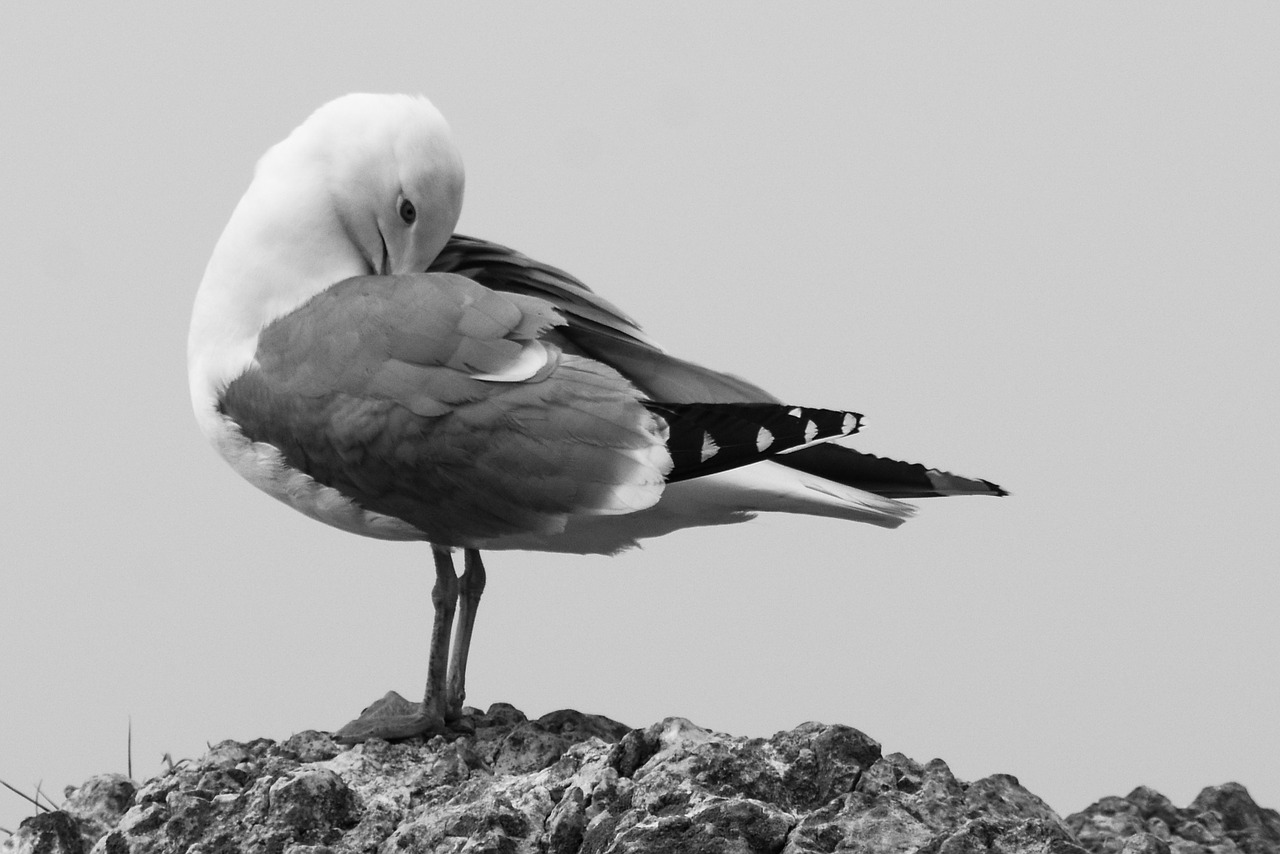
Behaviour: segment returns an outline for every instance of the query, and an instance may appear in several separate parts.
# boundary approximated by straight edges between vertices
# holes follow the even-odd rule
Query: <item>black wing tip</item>
[[[988,494],[996,497],[1006,497],[1012,494],[1009,491],[998,485],[988,480],[983,479],[979,481],[986,485],[990,491]]]
[[[966,477],[938,469],[929,468],[925,473],[933,488],[932,496],[921,495],[920,497],[969,495],[987,495],[999,497],[1008,496],[1008,491],[994,482],[983,479]]]
[[[876,455],[831,443],[826,443],[802,449],[797,453],[778,456],[775,461],[787,466],[888,498],[907,499],[970,495],[1006,496],[1009,492],[992,481],[955,475],[944,470]]]

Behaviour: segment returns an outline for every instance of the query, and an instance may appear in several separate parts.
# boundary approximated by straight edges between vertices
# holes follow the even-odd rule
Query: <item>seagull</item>
[[[569,274],[500,245],[454,233],[465,187],[462,161],[443,115],[423,96],[352,94],[324,104],[258,161],[252,180],[216,244],[195,299],[188,344],[189,387],[199,428],[225,460],[251,484],[306,515],[355,535],[430,543],[436,570],[424,700],[414,703],[391,691],[335,733],[341,742],[400,738],[442,731],[462,718],[468,650],[486,575],[480,551],[508,549],[610,555],[682,528],[743,522],[761,512],[799,513],[897,527],[915,511],[903,498],[967,494],[1006,495],[998,485],[830,444],[861,429],[860,413],[787,404],[750,382],[667,354],[628,315]],[[461,576],[453,564],[456,549],[464,554]]]

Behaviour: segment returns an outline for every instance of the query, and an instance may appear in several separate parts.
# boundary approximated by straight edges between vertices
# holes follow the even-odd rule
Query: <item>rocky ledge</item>
[[[304,854],[328,852],[542,852],[546,854],[778,852],[793,854],[855,850],[864,852],[1096,854],[1280,854],[1280,813],[1258,807],[1237,783],[1206,789],[1184,810],[1144,787],[1124,797],[1105,798],[1064,820],[1010,775],[995,775],[970,783],[958,781],[941,759],[922,764],[897,753],[883,755],[879,744],[853,727],[807,723],[764,740],[713,733],[678,717],[636,730],[603,717],[562,710],[531,721],[510,705],[496,704],[486,712],[471,709],[457,734],[392,744],[378,740],[345,749],[324,733],[306,731],[280,743],[263,739],[247,743],[225,741],[140,786],[120,775],[102,775],[68,791],[63,808],[27,819],[2,847],[4,854],[150,854],[154,852]]]

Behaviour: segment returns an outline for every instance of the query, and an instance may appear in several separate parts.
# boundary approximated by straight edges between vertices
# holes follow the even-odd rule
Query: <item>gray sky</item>
[[[259,155],[321,103],[348,90],[424,92],[450,118],[469,169],[461,230],[509,244],[575,273],[633,315],[672,352],[749,377],[790,401],[866,412],[862,448],[1001,482],[1012,498],[931,500],[899,531],[789,516],[672,535],[618,558],[495,553],[472,652],[470,702],[509,701],[533,716],[568,706],[642,726],[673,714],[733,734],[764,736],[810,719],[849,724],[922,761],[939,755],[964,779],[1011,772],[1065,816],[1099,797],[1150,784],[1183,805],[1203,786],[1237,779],[1264,805],[1278,808],[1280,589],[1277,291],[1280,268],[1280,7],[1261,4],[838,4],[751,8],[739,4],[579,5],[213,7],[109,5],[23,12],[0,29],[5,310],[0,315],[6,501],[0,641],[0,778],[52,790],[125,765],[126,722],[132,715],[137,776],[213,742],[336,727],[385,690],[421,691],[432,575],[427,547],[365,540],[320,525],[256,492],[205,446],[189,411],[183,355],[190,304],[209,254]],[[0,790],[0,825],[15,830],[25,806]]]

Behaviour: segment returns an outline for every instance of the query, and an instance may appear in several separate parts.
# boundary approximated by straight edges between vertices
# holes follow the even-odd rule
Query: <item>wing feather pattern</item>
[[[596,294],[582,282],[563,270],[537,261],[504,246],[479,239],[455,234],[430,267],[430,272],[450,272],[465,276],[497,291],[525,294],[542,298],[554,304],[575,326],[592,329],[601,334],[643,344],[656,350],[656,346],[635,321],[610,302]]]
[[[556,331],[584,353],[611,366],[654,400],[675,403],[781,403],[779,399],[749,381],[665,354],[633,321],[567,273],[501,245],[455,234],[431,269],[465,269],[470,276],[496,290],[535,295],[551,301],[564,315],[568,324]],[[912,498],[967,494],[1004,495],[1005,491],[989,481],[967,478],[912,463],[878,457],[836,444],[804,448],[774,459],[777,464],[813,477],[820,477],[889,498]]]
[[[856,432],[858,414],[787,406],[748,381],[666,355],[630,319],[569,275],[498,245],[456,235],[430,273],[360,277],[337,284],[261,331],[254,365],[222,390],[220,409],[249,440],[277,447],[285,463],[369,510],[406,521],[440,546],[613,552],[678,528],[743,521],[759,510],[829,515],[893,528],[913,510],[896,497],[1003,492],[992,484],[816,442]]]
[[[221,396],[221,409],[249,439],[279,447],[287,463],[371,510],[404,519],[440,545],[471,546],[513,533],[551,535],[563,529],[569,517],[635,512],[658,502],[671,461],[664,447],[663,423],[639,403],[637,390],[621,375],[599,362],[561,351],[537,337],[565,321],[547,301],[519,294],[494,292],[464,277],[446,274],[359,277],[341,282],[266,328],[260,336],[255,366],[230,383]]]

